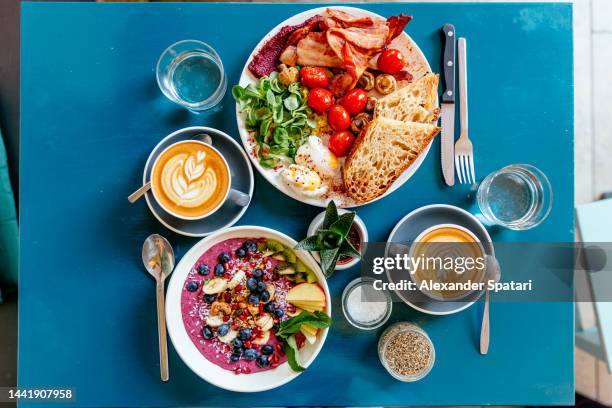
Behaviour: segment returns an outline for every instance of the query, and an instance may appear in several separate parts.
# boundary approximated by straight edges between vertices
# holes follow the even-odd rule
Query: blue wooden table
[[[336,274],[329,280],[334,300],[334,326],[316,362],[296,380],[274,391],[250,395],[231,393],[212,387],[193,374],[170,347],[171,382],[164,384],[159,380],[154,285],[141,266],[140,250],[143,239],[154,231],[168,236],[179,257],[197,241],[167,232],[149,213],[144,201],[130,206],[125,198],[140,183],[142,167],[150,149],[169,132],[195,123],[218,127],[237,137],[234,105],[228,92],[221,111],[201,116],[192,115],[163,99],[153,76],[156,60],[165,47],[179,39],[196,38],[214,45],[224,61],[230,84],[236,83],[248,54],[265,33],[283,19],[314,6],[306,4],[81,4],[24,3],[22,8],[21,219],[19,361],[20,386],[74,386],[77,406],[126,406],[205,405],[219,406],[288,405],[573,405],[573,305],[569,303],[514,303],[492,304],[492,346],[487,357],[478,355],[479,305],[452,316],[436,317],[424,315],[397,304],[391,320],[415,321],[427,331],[436,345],[437,361],[432,373],[419,383],[403,384],[390,378],[379,363],[375,349],[379,333],[361,333],[348,328],[337,301],[342,288],[359,273],[357,268]],[[549,176],[555,193],[554,209],[547,221],[533,231],[519,232],[491,230],[495,241],[573,241],[573,121],[571,4],[361,4],[383,16],[405,12],[415,16],[407,28],[437,71],[440,52],[438,28],[449,21],[455,24],[459,35],[468,37],[471,135],[476,145],[477,174],[481,176],[516,161],[537,165]],[[369,227],[371,241],[385,241],[394,224],[409,211],[429,203],[448,203],[470,208],[474,194],[466,187],[445,188],[441,180],[438,141],[415,176],[396,193],[357,211]],[[289,199],[257,176],[254,201],[239,224],[255,224],[275,228],[297,238],[304,236],[309,220],[320,210]]]

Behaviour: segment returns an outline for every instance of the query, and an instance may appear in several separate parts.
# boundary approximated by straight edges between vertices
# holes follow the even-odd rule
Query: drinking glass
[[[195,40],[183,40],[170,45],[161,55],[156,66],[156,74],[158,85],[165,96],[172,101],[196,113],[211,109],[220,102],[226,92],[227,86],[227,81],[224,71],[222,62],[216,51],[209,45],[203,42]]]
[[[552,207],[552,188],[545,174],[534,166],[523,164],[513,164],[488,175],[479,185],[477,193],[477,201],[484,223],[491,225],[498,225],[515,230],[523,230],[534,228],[546,219]]]

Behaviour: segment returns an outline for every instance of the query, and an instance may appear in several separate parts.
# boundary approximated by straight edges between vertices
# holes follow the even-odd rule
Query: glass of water
[[[477,201],[484,223],[491,225],[498,225],[515,230],[525,230],[535,227],[545,220],[551,210],[553,196],[551,186],[545,174],[534,166],[522,164],[513,164],[488,175],[479,185],[477,193]]]
[[[226,93],[227,81],[224,71],[222,62],[216,51],[209,45],[203,42],[195,40],[183,40],[171,45],[163,52],[158,61],[156,71],[157,82],[164,95],[172,101],[194,112],[201,112],[212,108],[219,103]]]

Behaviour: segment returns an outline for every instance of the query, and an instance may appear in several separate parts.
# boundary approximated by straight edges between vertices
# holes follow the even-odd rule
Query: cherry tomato
[[[378,68],[383,72],[388,74],[392,74],[400,72],[404,68],[406,64],[406,60],[403,54],[399,50],[395,49],[387,49],[380,54],[378,60]]]
[[[346,130],[336,132],[330,137],[328,146],[331,152],[340,157],[347,155],[353,145],[355,138],[351,132]]]
[[[329,82],[329,79],[327,75],[325,70],[319,67],[305,67],[300,70],[300,77],[301,83],[305,86],[310,89],[319,87],[323,88],[327,86]]]
[[[329,124],[332,129],[336,131],[341,131],[346,129],[350,126],[351,122],[350,115],[344,107],[340,105],[333,105],[329,110],[327,118]]]
[[[347,93],[341,100],[340,103],[351,115],[355,115],[360,112],[364,109],[367,103],[368,97],[365,91],[361,89],[355,88]]]
[[[319,113],[325,112],[328,108],[332,106],[333,102],[333,97],[331,92],[323,88],[313,88],[308,94],[307,101],[309,106],[313,109]]]

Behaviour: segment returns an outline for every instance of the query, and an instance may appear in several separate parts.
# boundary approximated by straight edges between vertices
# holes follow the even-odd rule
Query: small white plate
[[[166,323],[171,340],[178,354],[188,367],[204,380],[223,389],[239,392],[255,392],[269,390],[280,386],[296,378],[300,373],[293,371],[286,362],[276,368],[251,374],[244,374],[236,375],[233,371],[225,370],[206,359],[194,345],[185,328],[181,312],[181,297],[183,285],[192,267],[203,253],[215,244],[231,238],[268,238],[276,240],[293,249],[297,242],[285,234],[268,228],[253,226],[241,226],[229,228],[211,235],[195,244],[183,257],[172,274],[166,296]],[[331,302],[329,290],[326,280],[318,264],[309,253],[302,251],[296,251],[297,257],[316,274],[325,293],[327,305],[325,312],[331,317]],[[314,360],[320,351],[326,338],[329,329],[321,329],[314,344],[305,343],[300,350],[300,360],[303,367],[308,367]]]
[[[302,196],[286,185],[280,180],[279,170],[269,169],[260,165],[258,158],[254,153],[256,145],[246,129],[243,115],[239,112],[239,105],[236,104],[237,125],[245,149],[254,166],[266,180],[283,193],[301,202],[319,207],[326,207],[330,199],[334,199],[339,207],[347,208],[359,206],[373,202],[387,196],[400,187],[417,171],[427,155],[433,140],[409,168],[401,174],[399,178],[395,181],[383,195],[365,203],[356,203],[346,195],[341,195],[322,198],[310,198]],[[312,16],[323,13],[329,7],[320,7],[303,12],[293,16],[282,22],[272,29],[257,45],[247,60],[238,83],[243,87],[256,82],[257,78],[248,69],[249,64],[259,49],[284,26],[300,24]],[[417,70],[421,74],[432,71],[426,58],[416,43],[405,32],[401,34],[412,44],[413,55],[409,56],[419,65],[426,68]],[[354,7],[338,6],[332,8],[347,12],[357,16],[368,16],[376,18],[385,18],[370,11]]]

